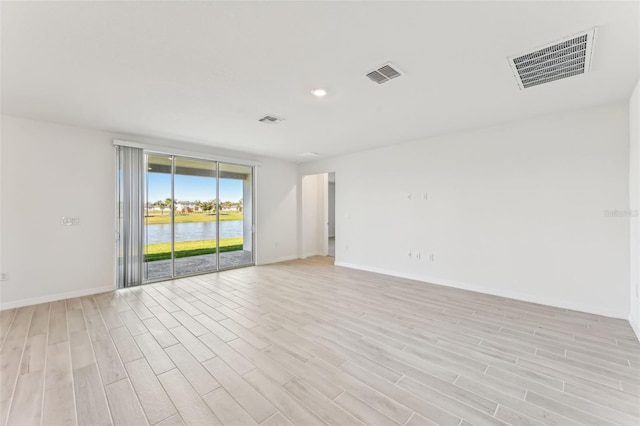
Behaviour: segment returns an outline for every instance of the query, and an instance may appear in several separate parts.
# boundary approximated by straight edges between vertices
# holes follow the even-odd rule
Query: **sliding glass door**
[[[146,282],[204,273],[253,264],[253,167],[221,163],[213,161],[150,153],[145,153],[144,254],[143,277]]]
[[[173,268],[172,245],[174,239],[173,228],[172,202],[173,196],[173,157],[159,154],[145,154],[145,187],[143,249],[144,256],[143,281],[151,281],[171,278],[174,274]]]
[[[230,164],[220,163],[219,167],[220,185],[220,207],[219,211],[220,249],[219,259],[220,269],[230,268],[252,264],[253,240],[253,172],[252,167]]]
[[[216,211],[215,207],[217,198],[217,162],[176,157],[174,161],[174,259],[174,276],[192,275],[199,273],[213,272],[217,270],[217,242]]]

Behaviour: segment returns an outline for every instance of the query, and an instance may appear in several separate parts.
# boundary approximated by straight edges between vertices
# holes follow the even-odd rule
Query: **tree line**
[[[180,202],[173,199],[173,205],[181,204],[183,205],[188,204],[194,206],[196,210],[216,213],[216,209],[217,205],[216,200],[204,201],[197,200],[193,202],[188,201]],[[235,208],[238,212],[242,212],[243,205],[243,201],[242,199],[237,202],[225,201],[219,203],[221,209]],[[158,208],[161,210],[161,215],[164,215],[164,210],[171,207],[172,203],[172,198],[167,198],[164,200],[159,200],[154,203],[147,203]]]

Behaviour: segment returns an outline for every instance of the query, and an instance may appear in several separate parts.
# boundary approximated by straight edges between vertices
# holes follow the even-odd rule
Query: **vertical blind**
[[[117,226],[117,264],[116,277],[117,287],[120,288],[138,285],[142,283],[144,258],[143,253],[143,220],[142,215],[144,199],[144,153],[142,149],[123,146],[116,146],[117,168],[117,207],[118,211]]]

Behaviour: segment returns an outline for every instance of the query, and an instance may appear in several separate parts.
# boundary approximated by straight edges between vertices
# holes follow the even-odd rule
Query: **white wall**
[[[307,257],[317,255],[326,255],[327,242],[325,236],[326,219],[327,179],[327,174],[316,174],[318,175],[304,176],[302,179],[302,230],[303,250],[302,257]]]
[[[629,102],[629,135],[630,139],[629,168],[629,199],[630,235],[630,322],[639,340],[640,338],[640,217],[638,217],[640,209],[640,96],[640,80],[635,88]]]
[[[146,138],[134,138],[86,129],[2,116],[0,170],[2,215],[0,221],[0,261],[2,272],[9,273],[9,280],[0,283],[0,309],[114,289],[114,193],[115,183],[113,138],[122,138],[148,143],[169,144]],[[257,261],[262,264],[296,257],[296,218],[296,192],[297,166],[292,163],[260,158],[263,165],[257,168]],[[65,227],[60,224],[61,216],[76,216],[80,218],[80,226]],[[180,143],[181,148],[210,153],[216,153],[209,147]]]
[[[297,166],[291,163],[270,159],[262,159],[263,165],[257,168],[257,259],[257,264],[265,264],[288,260],[297,258],[297,230],[296,226],[297,216]]]
[[[9,280],[0,284],[0,301],[2,308],[76,295],[89,294],[114,288],[114,185],[115,179],[114,151],[111,138],[107,133],[31,121],[2,116],[2,169],[1,173],[2,223],[2,271],[9,274]],[[75,216],[80,218],[80,226],[61,226],[61,216]]]
[[[626,104],[616,104],[533,119],[496,127],[401,144],[302,165],[301,175],[334,171],[340,176],[340,185],[336,189],[336,234],[340,239],[336,246],[336,264],[610,316],[627,319],[629,310],[629,222],[624,218],[605,217],[605,210],[625,209],[628,204],[629,163],[628,108]]]

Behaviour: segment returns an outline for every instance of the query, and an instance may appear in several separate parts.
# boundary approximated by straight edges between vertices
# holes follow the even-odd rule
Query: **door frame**
[[[149,280],[145,279],[146,271],[143,271],[143,279],[142,284],[149,284],[164,281],[189,277],[252,266],[256,266],[256,240],[255,236],[256,222],[256,166],[237,162],[226,161],[181,154],[176,154],[161,152],[150,149],[144,149],[145,193],[144,205],[146,206],[147,202],[148,186],[147,180],[148,164],[148,155],[170,156],[171,160],[171,199],[170,214],[171,219],[170,223],[171,227],[171,274],[170,276]],[[215,270],[186,274],[176,275],[175,267],[175,184],[176,159],[191,159],[215,164],[216,176],[216,196],[215,200],[216,210],[216,261]],[[220,267],[220,165],[231,165],[245,167],[251,170],[251,228],[251,262],[243,265],[224,267]],[[141,212],[144,221],[145,210]],[[144,235],[146,235],[146,225],[144,225]],[[244,202],[243,204],[243,221],[244,219]],[[143,238],[143,244],[147,239]],[[143,261],[143,265],[147,263]]]

